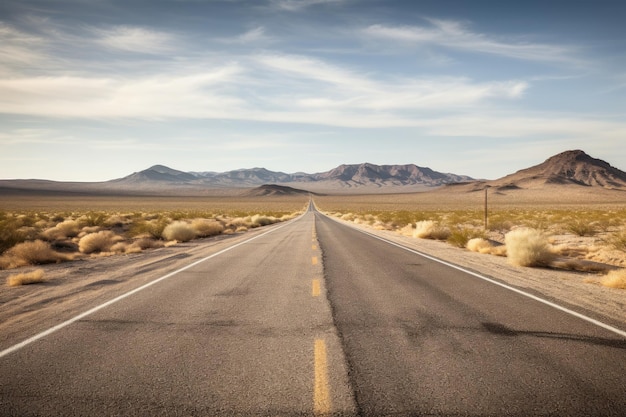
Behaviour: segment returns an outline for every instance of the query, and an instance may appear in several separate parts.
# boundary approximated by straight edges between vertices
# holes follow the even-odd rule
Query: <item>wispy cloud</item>
[[[235,37],[227,38],[223,38],[217,39],[223,43],[247,45],[264,42],[265,43],[273,40],[273,38],[267,35],[264,27],[260,26],[249,30]]]
[[[46,41],[40,37],[29,33],[23,32],[0,21],[0,67],[5,66],[12,65],[34,64],[43,60],[45,56],[40,51],[41,47],[45,45]]]
[[[222,91],[222,84],[228,84],[241,70],[237,65],[232,64],[200,73],[186,74],[163,74],[140,78],[86,77],[67,76],[57,77],[37,77],[14,79],[0,79],[0,113],[50,117],[109,118],[196,118],[200,117],[217,118],[228,115],[229,109],[240,104],[241,100]]]
[[[453,49],[501,56],[523,60],[542,61],[574,61],[572,49],[564,46],[539,43],[505,41],[485,34],[474,32],[461,22],[450,20],[428,19],[430,26],[393,26],[378,24],[367,27],[364,31],[367,35],[379,38],[418,44],[431,44]]]
[[[118,26],[108,29],[93,29],[97,37],[96,42],[109,48],[124,51],[151,54],[160,54],[173,50],[174,37],[169,33],[157,31],[140,27],[128,26]]]
[[[258,62],[282,74],[282,78],[296,77],[296,88],[290,91],[289,96],[292,101],[288,107],[317,108],[329,110],[343,108],[347,109],[390,110],[399,109],[410,110],[422,109],[438,110],[473,105],[490,98],[504,98],[508,99],[521,97],[528,86],[527,82],[514,80],[504,82],[472,83],[469,79],[448,77],[420,79],[376,79],[345,68],[335,66],[309,57],[282,55],[265,55],[256,57]],[[298,79],[302,82],[297,84]]]
[[[274,7],[282,10],[291,11],[298,11],[307,8],[311,6],[329,4],[336,4],[346,2],[346,0],[272,0],[271,3]]]

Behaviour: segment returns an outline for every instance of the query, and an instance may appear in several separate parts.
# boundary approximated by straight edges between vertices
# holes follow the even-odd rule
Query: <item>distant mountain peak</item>
[[[586,186],[599,186],[607,188],[621,188],[626,187],[626,173],[614,167],[602,160],[591,157],[582,150],[569,150],[550,157],[539,165],[524,169],[495,181],[494,184],[521,186],[525,185],[539,186],[547,184],[572,184]]]

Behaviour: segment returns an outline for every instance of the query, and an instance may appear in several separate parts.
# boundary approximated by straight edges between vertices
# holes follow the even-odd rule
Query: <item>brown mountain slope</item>
[[[271,184],[267,184],[247,191],[241,194],[242,196],[249,197],[272,196],[283,196],[302,195],[306,195],[315,194],[308,191],[303,190],[281,185]]]
[[[481,181],[449,186],[445,188],[467,191],[474,191],[483,189],[487,186],[496,188],[500,191],[507,191],[519,189],[544,189],[556,186],[568,186],[591,187],[598,189],[609,189],[626,191],[626,172],[622,171],[599,159],[593,158],[581,150],[570,150],[551,157],[541,164],[525,169],[520,170],[514,173],[493,181]]]

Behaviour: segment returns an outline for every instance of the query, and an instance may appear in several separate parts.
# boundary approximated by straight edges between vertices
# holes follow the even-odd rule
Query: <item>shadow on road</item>
[[[522,331],[511,329],[501,324],[486,322],[482,323],[483,328],[490,333],[508,337],[523,336],[533,336],[533,337],[575,341],[590,344],[602,346],[606,346],[621,349],[626,349],[626,340],[595,337],[561,333],[533,331]]]

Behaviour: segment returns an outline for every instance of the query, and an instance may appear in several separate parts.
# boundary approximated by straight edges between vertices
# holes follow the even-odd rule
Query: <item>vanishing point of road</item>
[[[147,283],[121,295],[98,301],[85,311],[63,312],[71,317],[23,340],[7,340],[0,335],[0,416],[510,416],[625,416],[626,408],[626,333],[516,290],[498,283],[497,277],[487,278],[446,264],[355,229],[322,215],[311,205],[308,212],[293,221],[265,228],[236,243],[226,238],[204,256],[175,271],[164,268],[140,272],[151,276]]]

